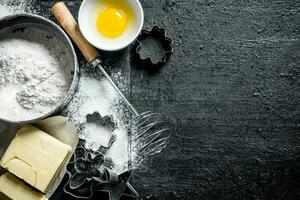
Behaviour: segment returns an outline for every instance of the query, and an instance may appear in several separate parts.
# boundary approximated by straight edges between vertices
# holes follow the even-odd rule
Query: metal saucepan
[[[4,17],[0,19],[0,34],[10,34],[15,31],[23,29],[30,28],[40,29],[47,32],[52,36],[56,37],[60,41],[67,47],[67,53],[69,53],[68,57],[69,61],[67,62],[70,67],[70,73],[72,73],[72,81],[68,92],[65,96],[62,101],[57,104],[57,106],[50,111],[37,118],[20,121],[15,121],[4,119],[0,116],[0,120],[13,123],[26,123],[36,121],[47,117],[63,109],[70,101],[72,97],[76,90],[79,77],[79,67],[77,57],[73,46],[70,40],[63,30],[57,25],[53,22],[43,17],[37,15],[27,14],[14,14],[16,15],[11,15]]]

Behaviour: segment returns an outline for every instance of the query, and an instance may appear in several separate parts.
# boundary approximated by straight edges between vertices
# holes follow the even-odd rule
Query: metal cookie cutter
[[[116,136],[117,137],[113,132],[115,129],[117,125],[114,121],[112,116],[106,116],[102,117],[99,112],[95,112],[92,114],[88,114],[86,117],[87,121],[86,123],[81,125],[81,129],[84,130],[84,128],[92,124],[96,125],[97,126],[102,127],[108,130],[110,135],[110,138],[107,144],[103,145],[102,144],[98,150],[99,152],[104,153],[109,149],[116,140]],[[101,134],[100,132],[99,134]]]
[[[113,173],[107,168],[103,166],[104,159],[104,155],[99,152],[93,152],[84,148],[81,140],[81,144],[76,150],[73,159],[67,166],[67,173],[69,177],[68,182],[64,186],[64,192],[78,199],[89,199],[100,194],[102,198],[103,196],[99,193],[109,193],[109,200],[119,200],[123,196],[132,198],[137,199],[139,196],[135,189],[132,187],[128,181],[131,175],[131,170],[127,171],[120,175]]]
[[[100,191],[98,192],[103,192],[108,193],[109,197],[109,200],[118,200],[122,197],[126,197],[126,199],[136,199],[140,196],[139,195],[135,189],[133,188],[129,182],[132,172],[132,170],[129,170],[123,173],[118,176],[118,181],[114,182],[104,183],[99,183],[95,185],[94,190],[95,192]]]
[[[80,141],[81,145],[76,148],[72,161],[67,165],[68,182],[64,185],[64,192],[76,198],[83,199],[90,199],[93,195],[93,189],[95,184],[104,183],[116,182],[118,180],[118,176],[114,173],[113,173],[107,168],[103,166],[104,159],[104,155],[100,152],[94,152],[90,150],[85,149],[81,144],[85,141]]]
[[[159,28],[158,26],[154,26],[151,31],[146,30],[142,30],[141,34],[138,37],[134,47],[134,52],[133,61],[139,66],[151,72],[154,72],[159,70],[162,65],[166,63],[173,51],[173,49],[171,45],[172,44],[172,40],[170,38],[166,37],[166,32],[164,28]],[[151,52],[156,54],[156,55],[156,56],[148,54],[148,53],[145,55],[145,51],[146,52]],[[157,57],[157,53],[162,55],[158,55],[158,59]]]

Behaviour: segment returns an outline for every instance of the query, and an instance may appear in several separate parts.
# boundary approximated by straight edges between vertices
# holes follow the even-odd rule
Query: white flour
[[[4,16],[9,15],[15,13],[27,13],[36,14],[38,9],[35,5],[33,8],[33,5],[36,0],[0,0],[0,18]]]
[[[21,121],[40,117],[47,113],[57,106],[66,94],[70,86],[70,72],[66,62],[71,59],[67,59],[66,47],[60,41],[53,37],[49,37],[47,32],[32,28],[29,28],[22,32],[13,33],[8,36],[4,35],[0,37],[0,117],[6,119],[13,121]]]
[[[0,4],[0,17],[3,17],[11,14],[11,12],[4,6]]]
[[[129,117],[127,116],[129,112],[123,104],[118,94],[110,84],[104,77],[101,77],[101,73],[96,72],[96,77],[91,77],[84,72],[83,72],[80,78],[78,89],[76,94],[66,110],[66,115],[70,117],[71,121],[76,125],[86,124],[86,115],[94,113],[95,111],[99,112],[101,116],[111,115],[118,125],[114,132],[116,136],[116,140],[106,153],[105,156],[111,159],[113,164],[113,170],[119,174],[127,170],[128,170],[129,153],[129,139],[127,134],[126,123]],[[90,124],[85,126],[83,130],[81,130],[79,138],[86,140],[85,147],[89,149],[96,150],[109,139],[109,134],[105,133],[101,127]],[[126,88],[126,80],[118,80],[121,90]],[[121,75],[120,73],[113,73],[112,76],[119,79]],[[81,66],[82,69],[91,66]]]

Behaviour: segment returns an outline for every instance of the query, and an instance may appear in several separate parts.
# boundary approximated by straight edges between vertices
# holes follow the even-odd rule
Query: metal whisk
[[[168,128],[163,128],[164,122],[159,119],[159,114],[148,111],[143,113],[142,113],[137,116],[131,121],[130,132],[129,131],[131,141],[130,142],[131,146],[130,147],[130,153],[135,154],[135,158],[131,161],[140,165],[145,157],[153,155],[159,153],[167,146],[169,137],[169,133]]]

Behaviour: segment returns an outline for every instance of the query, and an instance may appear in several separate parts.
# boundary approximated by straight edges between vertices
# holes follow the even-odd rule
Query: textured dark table
[[[171,128],[172,136],[168,148],[161,154],[147,161],[147,166],[135,172],[132,183],[138,191],[145,195],[153,194],[162,199],[185,199],[189,200],[204,199],[281,199],[300,199],[300,37],[300,2],[289,0],[278,1],[262,0],[244,1],[222,0],[141,0],[145,13],[145,29],[158,25],[166,28],[170,37],[174,40],[174,52],[168,64],[158,73],[150,75],[132,65],[127,58],[131,48],[112,55],[105,54],[106,61],[114,67],[125,66],[128,70],[128,79],[130,79],[130,100],[141,111],[149,110],[161,112]],[[38,1],[42,15],[49,16],[49,9],[53,1]],[[77,14],[81,0],[66,1],[75,16]]]

